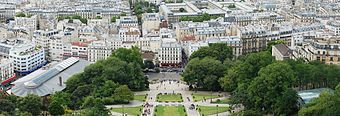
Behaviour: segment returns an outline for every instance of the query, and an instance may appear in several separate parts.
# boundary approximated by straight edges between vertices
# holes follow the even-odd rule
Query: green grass
[[[126,107],[124,108],[124,112],[128,114],[129,115],[131,115],[136,116],[141,114],[142,112],[143,107],[141,106],[137,107]],[[121,113],[123,113],[123,108],[114,108],[110,109],[110,111]]]
[[[195,102],[203,100],[205,98],[207,100],[211,99],[212,98],[218,98],[219,96],[218,95],[214,95],[213,93],[213,95],[209,94],[203,94],[197,93],[193,93],[192,96]]]
[[[211,102],[211,103],[220,104],[229,104],[230,103],[230,99],[226,98],[224,99],[220,99],[216,101]]]
[[[134,100],[141,101],[145,101],[147,96],[148,95],[134,95]]]
[[[154,113],[155,115],[153,116],[186,116],[186,114],[184,106],[156,106],[155,113]]]
[[[218,107],[218,108],[215,106],[198,106],[200,114],[205,116],[210,115],[216,114],[218,111],[218,113],[227,112],[229,109],[229,107]]]
[[[160,102],[183,102],[182,95],[180,94],[158,94],[157,97],[157,101]]]

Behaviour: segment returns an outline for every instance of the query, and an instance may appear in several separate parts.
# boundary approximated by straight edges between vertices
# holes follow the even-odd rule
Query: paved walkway
[[[143,95],[148,94],[146,101],[146,102],[133,101],[129,104],[124,105],[124,107],[134,107],[143,105],[146,103],[150,104],[153,107],[144,107],[143,111],[146,110],[150,109],[150,114],[146,115],[149,116],[153,116],[154,114],[155,107],[158,105],[167,106],[175,106],[184,105],[187,112],[187,116],[200,116],[199,112],[195,109],[191,110],[189,108],[192,104],[202,106],[217,106],[215,105],[224,106],[230,106],[227,104],[211,104],[209,99],[208,98],[205,102],[203,101],[194,102],[193,98],[191,94],[193,93],[192,91],[188,91],[189,87],[185,83],[179,82],[177,81],[180,79],[176,79],[180,76],[174,76],[172,75],[177,75],[171,73],[170,76],[166,76],[166,74],[160,74],[165,76],[158,80],[164,80],[161,82],[149,85],[149,87],[150,91],[147,91],[135,92],[136,95]],[[182,94],[183,102],[172,102],[168,103],[162,102],[156,102],[157,94],[159,94],[160,93],[180,93]],[[213,101],[217,100],[218,99],[228,98],[230,96],[225,93],[216,93],[216,92],[212,94],[219,94],[225,96],[223,97],[213,99]],[[109,105],[108,108],[120,108],[123,106],[121,105]],[[211,92],[209,91],[198,91],[197,93],[207,94],[211,94]],[[229,112],[225,112],[223,113],[219,113],[219,115],[217,116],[225,116],[229,115]],[[122,116],[122,114],[120,113],[112,112],[112,115],[117,116]],[[170,79],[172,81],[167,81]],[[215,116],[217,115],[212,115]]]

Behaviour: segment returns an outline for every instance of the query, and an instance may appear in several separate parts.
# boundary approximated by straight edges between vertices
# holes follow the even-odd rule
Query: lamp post
[[[123,116],[125,116],[124,109],[124,103],[122,104],[123,106],[122,105],[123,108]]]
[[[218,105],[216,105],[217,110],[216,111],[217,116],[218,116],[218,112],[219,114],[218,109]]]
[[[213,94],[211,89],[211,96],[210,103],[212,103],[212,98],[213,100],[212,94]]]

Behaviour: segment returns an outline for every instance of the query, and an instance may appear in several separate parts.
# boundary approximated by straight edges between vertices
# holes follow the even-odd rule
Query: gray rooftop
[[[87,66],[91,63],[89,62],[84,60],[78,59],[80,60],[74,63],[75,64],[71,63],[71,66],[68,66],[63,62],[53,66],[53,68],[47,69],[42,68],[22,78],[21,78],[11,84],[15,84],[11,90],[12,93],[17,96],[21,96],[22,97],[27,95],[28,94],[35,94],[39,96],[44,96],[55,93],[55,92],[60,91],[61,91],[66,88],[65,82],[74,74],[82,72],[86,66]],[[63,78],[62,79],[62,84],[60,85],[59,81],[59,77]],[[69,59],[65,60],[65,61],[69,62]],[[67,67],[62,68],[60,67],[65,66]]]

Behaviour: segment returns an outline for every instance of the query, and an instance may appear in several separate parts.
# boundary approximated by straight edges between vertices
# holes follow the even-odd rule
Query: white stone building
[[[64,46],[63,51],[63,59],[66,59],[72,57],[76,57],[84,60],[88,60],[88,50],[87,52],[88,45],[87,43],[79,42],[70,42],[72,43],[67,43],[62,46]]]
[[[158,13],[144,13],[142,19],[142,29],[143,35],[147,34],[147,33],[160,28],[160,18]]]
[[[36,15],[34,15],[30,17],[15,17],[15,26],[14,28],[22,29],[30,31],[34,32],[32,31],[37,30],[38,23],[37,19],[38,21],[38,19]]]
[[[140,39],[141,34],[140,30],[137,28],[122,28],[120,29],[119,30],[119,35],[120,39],[124,42],[135,42],[139,37]]]
[[[158,60],[160,64],[160,67],[181,67],[182,59],[182,49],[181,45],[175,42],[170,42],[168,43],[163,43],[162,42],[161,47],[158,52]]]
[[[47,62],[45,59],[45,51],[43,47],[28,43],[26,43],[24,44],[16,45],[11,49],[9,53],[10,59],[14,61],[14,70],[20,74],[28,74],[45,65]]]
[[[113,50],[111,44],[110,46],[109,42],[101,41],[93,41],[92,43],[88,44],[88,61],[93,62],[95,62],[99,60],[103,60],[108,58],[112,53]]]
[[[327,21],[326,28],[329,29],[333,36],[340,36],[340,21],[329,21],[328,23]]]

